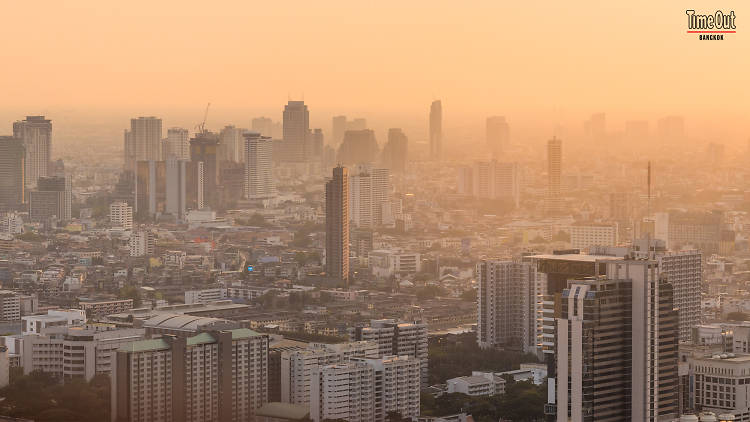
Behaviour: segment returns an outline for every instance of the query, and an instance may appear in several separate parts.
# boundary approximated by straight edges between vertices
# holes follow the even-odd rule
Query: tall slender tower
[[[547,146],[548,172],[547,212],[551,214],[559,214],[562,210],[561,185],[562,155],[562,141],[553,136],[553,139],[549,140]]]
[[[246,132],[244,135],[245,147],[244,145],[245,157],[243,160],[245,167],[245,182],[244,187],[245,197],[250,200],[267,199],[275,196],[276,191],[273,177],[272,166],[273,142],[271,138],[263,136],[256,132]]]
[[[38,179],[49,175],[49,167],[51,156],[51,144],[52,126],[51,121],[42,116],[27,116],[25,120],[21,121],[16,121],[13,125],[14,137],[23,140],[26,152],[25,165],[25,182],[27,186],[36,186]]]
[[[430,158],[433,160],[438,160],[441,158],[442,148],[442,107],[440,99],[432,102],[430,110]]]
[[[301,162],[305,161],[305,148],[309,130],[309,112],[307,107],[303,101],[289,101],[284,110],[283,115],[283,138],[284,146],[281,161],[296,162]]]
[[[162,159],[161,154],[162,126],[162,120],[152,116],[150,117],[140,117],[131,119],[131,129],[125,133],[126,154],[130,151],[133,156],[135,161],[158,161]]]
[[[0,212],[18,208],[24,202],[25,190],[25,150],[23,140],[17,138],[6,136],[0,136]]]
[[[333,177],[326,184],[326,269],[328,277],[339,280],[348,288],[349,276],[349,177],[347,168],[339,166],[333,169]]]

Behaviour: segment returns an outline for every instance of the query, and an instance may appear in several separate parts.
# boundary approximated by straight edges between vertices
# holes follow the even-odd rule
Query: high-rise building
[[[372,228],[382,224],[382,215],[383,205],[388,203],[390,187],[388,169],[374,168],[369,164],[360,164],[353,167],[350,173],[349,188],[349,208],[350,220],[355,228]]]
[[[166,336],[157,339],[134,342],[118,349],[112,375],[112,422],[148,421],[153,422],[202,421],[227,421],[236,422],[254,420],[255,411],[268,401],[268,337],[246,329],[235,329],[205,332],[189,338]]]
[[[339,166],[333,169],[333,177],[327,181],[325,189],[326,195],[326,272],[328,277],[339,281],[348,287],[349,275],[349,176],[347,168]]]
[[[170,158],[181,160],[190,160],[190,138],[188,130],[183,128],[174,127],[168,129],[163,159],[166,160]]]
[[[140,117],[131,119],[131,127],[129,131],[125,130],[125,166],[126,170],[133,170],[137,161],[158,161],[162,159],[161,154],[162,150],[161,146],[162,138],[162,119],[151,116],[149,117]]]
[[[203,163],[201,171],[203,187],[202,198],[204,206],[217,209],[219,205],[218,203],[219,167],[218,149],[220,142],[218,134],[210,132],[197,133],[190,141],[191,158],[191,162]]]
[[[311,132],[308,144],[308,151],[306,151],[309,160],[321,161],[323,157],[324,147],[325,142],[324,135],[321,128],[316,128]]]
[[[243,135],[248,129],[238,128],[232,125],[224,126],[220,134],[220,150],[219,159],[236,163],[243,162],[245,156],[244,149],[245,143]]]
[[[493,159],[499,160],[503,151],[506,149],[509,143],[509,126],[504,116],[491,116],[486,119],[486,143],[492,155]]]
[[[380,357],[379,350],[377,343],[369,341],[357,341],[348,343],[332,344],[312,344],[304,349],[285,351],[281,351],[281,401],[294,404],[309,405],[310,401],[311,376],[314,369],[319,366],[348,362],[352,357]]]
[[[676,210],[668,212],[668,239],[665,239],[670,249],[678,250],[686,246],[691,246],[696,248],[706,255],[716,254],[720,253],[722,237],[724,230],[724,217],[723,212],[718,210],[706,212],[700,211],[688,212]]]
[[[377,343],[380,356],[393,355],[408,355],[420,359],[420,379],[423,386],[427,386],[429,378],[428,359],[428,330],[426,324],[415,322],[400,322],[390,319],[371,320],[369,326],[352,328],[348,329],[350,341],[372,341]]]
[[[396,174],[404,173],[407,167],[408,153],[408,138],[400,128],[390,128],[388,131],[388,140],[382,151],[382,161],[384,166]]]
[[[25,169],[25,164],[26,154],[23,139],[7,136],[0,136],[0,212],[18,209],[25,201],[26,176]]]
[[[276,192],[272,169],[273,160],[272,156],[273,152],[273,141],[268,137],[263,136],[256,132],[248,132],[244,134],[245,145],[244,150],[246,155],[243,160],[245,164],[245,173],[244,194],[245,198],[252,200],[273,198]]]
[[[368,129],[363,130],[349,131],[345,132],[343,141],[339,147],[337,155],[337,159],[339,163],[348,165],[362,163],[375,162],[379,152],[379,148],[373,131]]]
[[[137,218],[157,217],[163,214],[169,214],[178,219],[183,219],[189,204],[196,209],[195,202],[190,202],[191,196],[201,195],[202,187],[197,179],[202,162],[189,162],[171,157],[164,161],[139,161],[136,166],[135,181],[135,198],[133,210]]]
[[[313,370],[310,391],[311,398],[310,417],[315,422],[326,420],[345,420],[353,422],[384,422],[390,412],[405,418],[415,418],[419,416],[420,396],[420,386],[418,379],[420,360],[410,356],[384,356],[380,358],[355,358],[348,363],[320,366]]]
[[[305,162],[308,158],[305,154],[306,146],[309,135],[309,112],[307,107],[303,101],[289,101],[284,110],[283,115],[283,146],[280,161],[287,162]]]
[[[367,127],[367,120],[364,118],[355,118],[347,122],[346,126],[346,130],[365,130]]]
[[[132,230],[133,226],[133,209],[125,202],[115,202],[110,205],[110,225],[115,228],[120,228],[124,230]]]
[[[547,144],[548,184],[547,190],[546,207],[548,213],[553,214],[557,214],[562,212],[561,182],[562,166],[562,141],[554,136]]]
[[[508,350],[516,350],[530,353],[537,348],[536,328],[536,315],[533,309],[536,301],[534,291],[536,276],[536,267],[532,263],[508,260],[484,260],[477,264],[476,273],[478,281],[478,335],[477,340],[480,347],[487,348],[499,347]]]
[[[569,281],[568,287],[555,297],[555,307],[559,309],[555,329],[556,380],[556,412],[558,421],[672,421],[678,416],[678,331],[677,312],[674,308],[672,286],[659,273],[656,260],[627,260],[606,263],[606,276],[588,279]]]
[[[31,191],[29,198],[29,214],[32,222],[48,222],[51,218],[61,222],[68,222],[71,218],[72,195],[71,180],[69,176],[67,177],[39,177],[37,185],[37,189]]]
[[[432,102],[430,110],[429,127],[429,135],[430,157],[433,160],[440,160],[442,152],[442,107],[440,99]]]
[[[337,147],[343,140],[344,134],[347,129],[347,117],[343,115],[339,116],[334,116],[332,119],[332,134],[331,145]]]
[[[48,176],[51,157],[52,141],[52,122],[43,116],[27,116],[25,120],[13,122],[13,136],[18,139],[22,139],[25,147],[25,179],[27,187],[32,187],[36,185],[39,178]]]
[[[187,209],[188,174],[195,165],[185,160],[168,157],[165,162],[165,175],[166,179],[165,192],[166,190],[164,212],[173,216],[179,220],[184,219]],[[195,186],[191,188],[195,190],[199,188]]]

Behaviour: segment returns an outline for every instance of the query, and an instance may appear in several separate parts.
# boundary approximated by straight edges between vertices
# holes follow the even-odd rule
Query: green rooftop
[[[232,334],[232,340],[247,338],[262,335],[257,332],[246,328],[240,328],[242,329],[238,329],[230,330]]]
[[[187,346],[192,346],[196,345],[213,343],[216,341],[213,336],[208,333],[202,333],[195,336],[187,338]]]
[[[167,350],[170,348],[168,343],[162,339],[154,339],[150,340],[145,340],[133,342],[121,347],[117,350],[121,351],[133,353],[138,352],[157,351],[162,350]]]

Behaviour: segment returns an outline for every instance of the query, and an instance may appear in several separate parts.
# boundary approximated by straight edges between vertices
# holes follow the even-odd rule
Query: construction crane
[[[196,130],[201,134],[204,134],[206,131],[205,127],[208,113],[211,103],[209,102],[206,107],[204,114],[203,120],[200,124],[196,126]]]

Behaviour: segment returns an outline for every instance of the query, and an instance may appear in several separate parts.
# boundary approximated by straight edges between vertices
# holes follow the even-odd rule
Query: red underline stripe
[[[687,33],[736,33],[736,31],[687,31]]]

